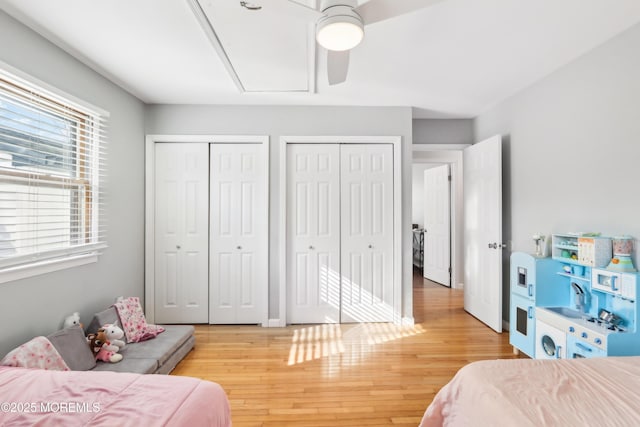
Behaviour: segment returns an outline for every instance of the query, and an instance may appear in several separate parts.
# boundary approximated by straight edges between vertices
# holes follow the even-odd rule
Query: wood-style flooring
[[[217,382],[225,389],[230,401],[234,426],[375,426],[392,425],[417,426],[426,408],[438,390],[464,365],[477,360],[515,357],[509,344],[508,333],[497,334],[463,310],[463,292],[424,281],[419,274],[414,274],[414,326],[406,327],[384,324],[304,325],[281,328],[265,328],[254,326],[196,326],[196,347],[173,371],[174,375],[192,376]]]

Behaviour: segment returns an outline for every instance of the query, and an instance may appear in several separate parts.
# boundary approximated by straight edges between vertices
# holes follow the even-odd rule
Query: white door
[[[391,145],[341,144],[341,248],[341,319],[342,323],[353,322],[382,322],[393,321],[393,154]]]
[[[465,249],[464,266],[464,309],[498,332],[502,332],[502,179],[501,156],[501,139],[499,135],[465,148],[463,156],[464,180],[464,245]]]
[[[450,253],[450,194],[449,165],[445,164],[434,168],[424,170],[424,210],[425,216],[424,250],[423,277],[446,286],[451,286]]]
[[[211,324],[253,324],[266,322],[268,297],[268,252],[267,241],[268,229],[267,178],[264,165],[262,144],[210,144],[210,151],[210,310],[209,318]]]
[[[287,144],[287,300],[287,323],[340,323],[340,218],[339,197],[340,191],[339,144]]]
[[[209,167],[208,144],[200,143],[157,143],[155,149],[155,323],[208,323],[208,183]]]

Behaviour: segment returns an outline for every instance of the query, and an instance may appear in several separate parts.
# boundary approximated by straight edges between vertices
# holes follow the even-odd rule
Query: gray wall
[[[0,11],[0,60],[46,83],[110,112],[108,133],[107,164],[108,181],[106,214],[108,226],[107,242],[109,246],[96,263],[21,280],[0,284],[0,324],[5,325],[0,330],[0,357],[13,348],[36,335],[46,335],[59,328],[65,316],[79,310],[83,323],[88,324],[94,312],[109,306],[116,295],[143,296],[144,164],[144,107],[142,103],[73,58],[37,34]]]
[[[512,241],[513,251],[533,251],[532,235],[537,232],[546,233],[573,231],[597,231],[608,235],[629,234],[640,239],[640,199],[636,186],[640,179],[640,115],[640,24],[623,33],[475,119],[475,136],[478,141],[495,134],[504,135],[504,239]],[[504,279],[504,317],[508,317],[508,273]],[[637,250],[635,260],[638,267]]]
[[[412,124],[413,132],[413,144],[470,144],[474,142],[473,137],[474,128],[472,119],[414,119]]]
[[[270,268],[269,319],[278,319],[280,273],[279,246],[280,191],[278,187],[280,170],[279,157],[279,136],[331,135],[350,136],[368,135],[401,136],[403,144],[403,214],[403,316],[412,317],[411,204],[411,144],[412,138],[411,107],[325,107],[227,106],[187,106],[155,105],[146,107],[146,133],[151,134],[242,134],[269,135],[271,144],[270,163]]]

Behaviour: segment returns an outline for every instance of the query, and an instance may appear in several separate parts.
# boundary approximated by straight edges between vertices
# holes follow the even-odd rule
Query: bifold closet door
[[[369,322],[393,321],[393,154],[391,145],[377,144],[288,144],[287,149],[287,201],[287,259],[288,323]]]
[[[208,144],[198,143],[156,143],[155,148],[155,285],[155,323],[207,323],[209,314],[208,287],[208,187],[209,181]]]
[[[342,323],[355,322],[393,322],[393,154],[391,145],[381,144],[346,144],[341,146],[341,296],[341,319]]]
[[[339,144],[288,144],[287,149],[287,294],[288,306],[287,323],[340,323],[340,187]]]
[[[267,245],[268,227],[267,178],[264,163],[264,152],[262,144],[210,144],[210,324],[253,324],[266,322],[268,291],[268,249]]]

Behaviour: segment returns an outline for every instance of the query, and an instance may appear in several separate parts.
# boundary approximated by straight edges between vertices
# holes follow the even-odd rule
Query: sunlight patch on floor
[[[288,361],[289,366],[344,353],[346,348],[358,347],[360,353],[374,351],[368,347],[424,333],[425,331],[422,325],[403,326],[387,323],[364,323],[360,324],[330,324],[316,325],[293,330],[292,341]]]

